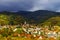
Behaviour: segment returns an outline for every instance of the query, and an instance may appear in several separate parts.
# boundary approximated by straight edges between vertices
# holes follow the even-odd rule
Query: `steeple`
[[[27,24],[25,20],[24,24]]]

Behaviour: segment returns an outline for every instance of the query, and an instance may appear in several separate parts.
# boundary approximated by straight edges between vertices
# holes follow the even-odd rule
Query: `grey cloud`
[[[30,10],[33,6],[34,1],[30,0],[0,0],[0,11],[13,11],[26,10]]]
[[[41,10],[47,10],[56,11],[60,11],[60,0],[0,0],[0,11],[16,11],[23,10],[28,11],[26,10],[30,11]]]
[[[35,4],[32,10],[33,11],[37,9],[38,10],[45,10],[56,11],[60,8],[60,0],[36,0],[35,3]]]

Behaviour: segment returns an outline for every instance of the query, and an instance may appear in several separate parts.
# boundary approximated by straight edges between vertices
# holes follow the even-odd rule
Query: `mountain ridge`
[[[31,23],[42,23],[46,20],[47,20],[52,17],[56,16],[60,16],[60,13],[58,12],[51,11],[45,10],[39,10],[37,11],[32,12],[30,11],[21,11],[15,12],[11,12],[3,11],[5,12],[0,12],[0,14],[4,14],[11,15],[9,14],[18,15],[24,16],[23,17],[28,19]]]

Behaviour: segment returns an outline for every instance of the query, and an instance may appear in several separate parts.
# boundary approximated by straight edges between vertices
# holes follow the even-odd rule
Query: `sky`
[[[46,10],[53,11],[60,12],[60,0],[0,0],[0,11],[31,11],[42,10]]]

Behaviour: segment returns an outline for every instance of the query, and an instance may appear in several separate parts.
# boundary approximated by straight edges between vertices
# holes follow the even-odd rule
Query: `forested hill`
[[[41,23],[50,18],[56,16],[60,16],[60,13],[51,11],[45,10],[39,10],[37,11],[32,12],[26,11],[20,11],[15,14],[17,14],[21,15],[30,20],[31,22],[36,23]]]
[[[52,17],[56,16],[60,16],[60,13],[59,12],[55,12],[46,10],[40,10],[32,12],[28,11],[21,11],[15,12],[11,12],[3,11],[5,12],[0,12],[0,14],[6,15],[10,15],[19,16],[17,17],[22,16],[24,18],[22,19],[26,19],[23,21],[27,21],[29,23],[34,23],[39,24],[37,23],[42,23]]]

